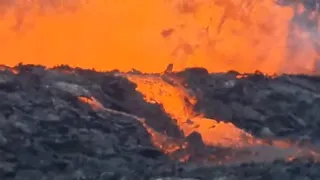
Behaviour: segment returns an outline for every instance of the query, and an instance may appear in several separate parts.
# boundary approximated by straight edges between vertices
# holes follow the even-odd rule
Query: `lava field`
[[[5,180],[13,179],[18,180],[109,180],[113,179],[188,180],[206,179],[211,180],[235,180],[246,179],[255,180],[282,179],[307,180],[320,179],[318,150],[320,127],[319,114],[320,98],[320,78],[302,75],[285,75],[269,77],[258,72],[254,74],[241,74],[234,72],[210,74],[203,68],[193,68],[180,72],[168,72],[161,74],[144,74],[136,71],[121,73],[117,71],[109,72],[98,72],[63,66],[50,69],[41,66],[27,65],[20,65],[13,68],[3,66],[0,75],[0,92],[1,96],[0,107],[0,179]]]

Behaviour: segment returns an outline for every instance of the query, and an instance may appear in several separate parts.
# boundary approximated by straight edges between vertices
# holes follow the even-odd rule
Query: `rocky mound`
[[[172,159],[155,147],[147,127],[168,136],[183,139],[184,135],[175,123],[159,104],[153,104],[146,102],[141,94],[135,90],[135,84],[120,76],[118,72],[96,72],[92,70],[73,69],[65,66],[49,69],[40,66],[20,65],[12,69],[3,67],[0,73],[0,92],[1,96],[0,107],[0,178],[4,180],[15,179],[71,180],[138,179],[165,179],[172,180],[182,178],[217,180],[258,179],[320,179],[319,165],[314,159],[304,160],[295,160],[288,162],[281,160],[265,163],[246,163],[238,165],[226,165],[214,166],[209,164],[190,162],[180,163],[176,159]],[[308,141],[315,145],[318,140],[319,122],[317,108],[320,104],[319,98],[320,78],[304,76],[293,76],[285,75],[271,78],[258,73],[251,75],[240,75],[234,72],[219,74],[210,74],[203,69],[194,68],[170,75],[184,80],[183,85],[194,92],[198,100],[194,110],[208,117],[230,122],[257,136],[264,137],[288,138],[298,141]]]
[[[285,75],[272,77],[268,77],[259,72],[252,74],[240,74],[233,72],[218,74],[209,74],[203,69],[189,69],[177,75],[187,80],[188,88],[202,92],[197,94],[199,100],[195,108],[196,111],[204,113],[208,117],[224,121],[229,121],[257,136],[263,136],[267,128],[270,135],[295,139],[300,138],[311,140],[315,143],[319,140],[319,115],[318,111],[320,104],[320,77],[316,76],[296,75]]]

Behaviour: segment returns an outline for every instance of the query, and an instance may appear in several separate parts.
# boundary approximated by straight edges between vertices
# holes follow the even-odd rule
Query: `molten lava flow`
[[[159,133],[152,128],[148,125],[147,124],[144,119],[133,115],[118,111],[106,108],[95,98],[93,97],[89,97],[79,96],[78,99],[81,102],[90,105],[93,110],[98,111],[106,111],[113,114],[118,114],[132,118],[136,120],[141,123],[150,135],[153,143],[157,148],[161,149],[164,153],[169,154],[170,154],[176,151],[176,150],[183,149],[186,147],[186,142],[183,140],[174,139],[160,133]]]
[[[100,110],[104,109],[104,107],[99,101],[92,97],[90,98],[82,96],[78,97],[79,101],[89,104],[92,108],[92,109],[96,110]]]
[[[192,109],[196,101],[190,94],[187,90],[181,87],[172,85],[163,80],[161,77],[153,76],[130,75],[126,77],[131,81],[137,84],[137,90],[145,96],[145,100],[149,102],[156,102],[162,105],[164,109],[172,118],[177,120],[178,125],[183,131],[186,136],[190,135],[193,131],[200,133],[204,142],[208,145],[218,146],[223,147],[241,147],[255,143],[260,143],[260,141],[252,137],[252,136],[240,129],[235,127],[233,124],[229,123],[218,122],[212,119],[205,118],[201,116],[195,114]],[[187,102],[191,102],[190,104]]]
[[[128,0],[122,2],[116,1],[94,0],[73,1],[47,0],[14,0],[0,2],[0,37],[1,41],[0,53],[1,63],[12,66],[20,62],[27,64],[40,64],[52,67],[59,64],[67,64],[84,68],[94,68],[98,70],[105,70],[118,69],[125,72],[133,68],[145,72],[161,72],[169,62],[174,64],[174,70],[180,70],[187,67],[196,66],[206,67],[210,72],[225,71],[232,69],[242,72],[251,72],[257,70],[267,73],[290,72],[308,72],[312,69],[315,56],[311,51],[317,46],[314,39],[317,29],[301,28],[301,17],[295,8],[296,4],[288,6],[275,4],[275,0],[154,0],[150,1]],[[315,24],[316,18],[310,18],[311,24]],[[310,38],[297,38],[306,36]],[[294,56],[289,56],[294,52]]]
[[[79,96],[78,100],[83,103],[90,105],[93,110],[101,112],[105,112],[129,117],[141,123],[149,134],[154,146],[158,148],[163,152],[173,158],[182,161],[189,161],[191,157],[201,161],[212,161],[216,163],[223,163],[245,161],[268,161],[280,158],[285,158],[290,161],[296,158],[305,157],[312,157],[316,160],[320,160],[320,155],[316,152],[312,150],[304,148],[300,148],[288,142],[279,140],[271,141],[271,145],[263,140],[256,138],[235,126],[231,123],[226,123],[218,122],[212,119],[205,118],[192,112],[192,107],[197,102],[192,92],[186,89],[181,85],[182,81],[172,82],[175,78],[166,77],[166,74],[161,76],[153,75],[143,75],[121,74],[137,84],[137,90],[145,95],[145,100],[152,103],[158,103],[162,105],[164,109],[176,122],[180,129],[184,132],[185,138],[178,138],[170,137],[165,134],[158,132],[148,125],[146,120],[131,114],[106,108],[94,97]],[[191,135],[192,132],[199,132],[204,143],[209,147],[213,146],[223,148],[227,148],[237,150],[234,152],[229,152],[221,154],[208,154],[204,157],[198,157],[190,147],[197,142],[188,140],[187,136]],[[241,154],[242,150],[245,154]],[[204,149],[200,150],[205,152]]]
[[[248,161],[252,160],[263,159],[263,161],[268,161],[279,158],[286,158],[290,160],[300,157],[312,157],[317,160],[320,160],[320,155],[314,151],[296,146],[294,144],[281,140],[277,140],[271,141],[271,145],[261,139],[256,138],[230,123],[219,122],[213,119],[206,118],[193,112],[192,108],[196,101],[195,97],[192,96],[192,92],[188,90],[178,83],[168,82],[170,78],[166,77],[166,74],[161,76],[153,75],[140,75],[124,74],[129,80],[137,84],[137,91],[141,92],[144,96],[146,101],[162,105],[164,110],[175,120],[180,129],[184,132],[185,136],[189,136],[193,132],[197,132],[200,134],[205,145],[219,147],[237,149],[250,149],[253,155],[246,157]],[[161,145],[164,141],[159,141],[159,138],[154,138],[156,146],[161,148],[168,154],[174,151],[169,151]],[[180,145],[174,143],[178,142],[172,141],[176,148],[183,147]],[[255,152],[262,154],[263,157],[256,157]],[[230,156],[229,159],[223,159],[233,161],[235,157]],[[216,159],[216,155],[213,155],[211,158]],[[153,133],[149,133],[154,137],[156,137]]]
[[[242,72],[251,72],[258,70],[268,74],[281,72],[302,73],[311,73],[319,71],[320,39],[318,27],[319,16],[317,12],[319,5],[312,5],[311,9],[304,1],[276,0],[153,0],[149,1],[127,0],[122,2],[101,0],[66,1],[54,0],[13,0],[0,2],[0,11],[1,15],[0,24],[0,54],[1,62],[12,67],[20,62],[27,64],[40,64],[50,67],[60,64],[105,70],[118,69],[122,71],[127,71],[133,68],[145,72],[161,72],[169,64],[175,64],[168,71],[197,66],[204,67],[211,72],[219,72],[233,69]],[[145,95],[147,101],[162,104],[165,110],[177,123],[186,136],[194,132],[200,133],[205,144],[224,147],[241,148],[256,144],[262,144],[261,140],[257,139],[230,123],[223,123],[208,119],[194,113],[192,108],[196,101],[192,93],[178,84],[173,85],[156,76],[126,76],[132,81],[138,84],[138,90]],[[155,132],[142,119],[141,122],[151,135],[156,145],[169,154],[174,149],[185,147],[185,142],[173,140],[168,147],[166,142],[170,138]],[[79,100],[90,104],[93,108],[106,110],[98,101],[79,96]],[[66,70],[65,73],[73,73]],[[10,70],[16,73],[15,69]]]

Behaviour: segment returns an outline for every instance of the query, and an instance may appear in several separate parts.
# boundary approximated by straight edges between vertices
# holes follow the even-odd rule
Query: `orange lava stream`
[[[150,135],[154,146],[162,150],[165,154],[170,154],[180,149],[184,149],[187,145],[187,143],[182,139],[175,139],[162,134],[156,131],[148,125],[146,124],[145,120],[139,117],[133,115],[118,111],[110,109],[105,108],[98,100],[93,97],[78,96],[78,100],[81,102],[89,105],[93,110],[98,111],[106,111],[110,113],[123,115],[126,116],[130,117],[136,120],[141,123]]]
[[[172,85],[165,80],[164,76],[150,75],[128,75],[127,73],[126,77],[137,85],[137,90],[143,94],[147,102],[160,104],[163,108],[176,122],[179,127],[184,133],[185,137],[194,132],[198,132],[201,136],[204,143],[209,146],[222,147],[236,149],[251,149],[253,154],[255,152],[259,152],[263,154],[263,161],[268,161],[283,157],[289,161],[301,157],[311,157],[315,160],[320,160],[320,154],[313,150],[308,148],[300,148],[294,144],[284,140],[272,140],[270,145],[262,139],[256,138],[250,134],[230,123],[219,122],[213,119],[206,118],[193,112],[192,107],[196,102],[196,98],[192,96],[192,92],[182,87],[179,83]],[[168,154],[180,148],[181,149],[185,148],[187,144],[179,143],[176,141],[165,142],[165,140],[169,138],[149,130],[149,132],[153,138],[154,144]],[[167,149],[161,144],[171,144],[171,146],[176,148]],[[259,158],[253,155],[247,158],[251,158],[253,161]],[[254,147],[266,147],[256,151]],[[216,155],[211,155],[214,160]],[[235,157],[230,157],[231,162]],[[187,161],[188,157],[182,160]]]
[[[314,58],[310,41],[300,40],[305,44],[304,48],[300,47],[301,55],[294,55],[299,60],[292,63],[286,58],[289,51],[288,42],[289,25],[294,13],[293,7],[282,7],[275,4],[274,0],[154,0],[150,1],[128,0],[122,2],[107,0],[64,1],[62,5],[50,5],[49,1],[43,0],[16,0],[10,6],[0,2],[0,10],[6,9],[7,13],[3,14],[0,20],[0,53],[1,63],[12,66],[20,62],[27,64],[40,64],[50,67],[60,64],[67,64],[84,68],[94,68],[98,70],[105,70],[118,69],[122,71],[127,71],[134,68],[144,72],[161,72],[170,63],[174,63],[174,70],[181,70],[187,67],[201,66],[206,68],[211,72],[220,72],[232,69],[241,72],[251,72],[258,70],[268,73],[291,72],[306,72],[300,68],[310,71]],[[50,0],[58,4],[58,0]]]
[[[104,108],[104,107],[99,101],[94,98],[90,98],[82,96],[81,96],[77,98],[79,99],[78,100],[85,103],[89,104],[92,108],[92,109],[97,110],[105,109]]]
[[[150,76],[130,75],[126,77],[131,81],[137,84],[137,91],[141,92],[145,97],[146,102],[155,102],[161,104],[166,112],[174,119],[176,119],[178,125],[183,131],[186,137],[194,131],[200,133],[205,144],[210,145],[224,147],[242,147],[261,143],[261,141],[253,137],[249,134],[229,123],[217,122],[216,120],[205,118],[200,115],[195,115],[192,109],[192,104],[188,105],[185,100],[186,98],[190,102],[196,103],[194,98],[186,90],[181,87],[177,86],[173,86],[165,81],[160,77],[154,76]]]
[[[141,92],[145,95],[145,99],[149,102],[161,104],[166,112],[177,120],[177,125],[182,129],[186,136],[195,131],[201,134],[203,140],[206,145],[230,148],[235,149],[246,149],[250,151],[251,155],[250,154],[244,158],[230,154],[230,156],[220,157],[214,154],[210,155],[203,160],[208,161],[213,161],[217,163],[222,163],[242,161],[270,161],[281,158],[290,161],[302,157],[311,157],[316,161],[320,160],[320,154],[313,150],[308,148],[300,148],[288,142],[280,140],[272,141],[272,145],[268,144],[262,140],[254,137],[230,123],[220,123],[212,119],[208,119],[200,116],[194,115],[191,110],[190,106],[186,106],[184,99],[190,97],[181,87],[173,86],[164,81],[160,77],[152,76],[125,75],[128,79],[138,84],[137,90]],[[91,106],[94,111],[105,111],[114,114],[118,114],[132,118],[141,123],[150,135],[152,141],[155,146],[174,159],[177,159],[183,162],[189,161],[190,154],[188,152],[189,142],[185,139],[177,139],[158,132],[152,128],[147,124],[145,119],[138,117],[134,115],[106,108],[96,99],[92,97],[79,96],[78,100]],[[176,155],[175,153],[182,150],[185,153]],[[187,118],[189,122],[187,124],[184,118]],[[258,157],[256,153],[260,154]]]

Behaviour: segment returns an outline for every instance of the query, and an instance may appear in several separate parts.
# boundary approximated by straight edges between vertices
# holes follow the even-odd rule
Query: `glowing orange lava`
[[[78,97],[78,99],[82,102],[89,104],[92,108],[92,109],[97,110],[105,109],[104,108],[104,107],[99,101],[92,97],[91,98],[82,96]]]
[[[186,99],[190,102],[196,103],[195,97],[193,97],[184,89],[178,86],[173,86],[165,81],[160,78],[162,77],[152,76],[130,75],[126,76],[129,80],[137,84],[137,90],[143,94],[147,102],[156,102],[162,105],[164,109],[172,118],[177,120],[177,124],[183,131],[186,136],[190,134],[195,131],[201,134],[203,140],[207,145],[211,145],[225,147],[241,147],[255,143],[259,143],[260,141],[252,137],[252,136],[230,123],[226,123],[218,122],[216,120],[205,118],[200,115],[195,115],[192,109],[193,104],[187,104]]]
[[[270,74],[283,72],[298,73],[313,73],[318,55],[317,50],[320,46],[317,40],[318,27],[303,26],[303,21],[299,20],[300,15],[310,10],[301,8],[301,4],[297,1],[291,6],[281,6],[276,4],[274,0],[151,0],[147,1],[135,0],[118,1],[114,0],[85,0],[81,1],[35,0],[16,0],[9,3],[0,1],[0,11],[1,15],[0,24],[0,64],[13,66],[20,62],[27,64],[39,64],[51,67],[60,64],[103,70],[119,69],[121,71],[128,71],[133,68],[145,72],[162,72],[169,63],[174,64],[174,70],[181,70],[187,67],[205,67],[210,72],[219,72],[231,70],[236,70],[240,72],[252,72],[258,70]],[[158,76],[144,76],[124,75],[139,86],[137,90],[144,94],[147,101],[162,104],[164,109],[177,123],[186,136],[193,132],[200,133],[205,144],[224,147],[241,148],[257,144],[263,144],[262,141],[229,123],[223,123],[197,115],[191,110],[197,100],[189,90],[177,85],[171,85]],[[185,142],[173,140],[152,130],[141,118],[133,117],[142,123],[151,135],[156,146],[168,153],[185,147]],[[80,101],[90,104],[96,110],[107,110],[114,113],[121,113],[106,109],[96,99],[84,97],[79,97]],[[310,13],[309,20],[316,24],[318,15]]]
[[[206,145],[219,147],[230,148],[237,150],[246,149],[251,152],[242,161],[270,161],[280,158],[290,161],[302,157],[311,157],[315,160],[320,160],[320,156],[317,152],[307,148],[300,148],[291,143],[281,140],[274,140],[270,144],[260,139],[256,138],[235,126],[231,123],[220,123],[212,119],[205,118],[192,112],[192,106],[196,101],[187,90],[175,85],[169,84],[160,77],[153,75],[131,75],[125,74],[123,75],[138,85],[137,90],[144,94],[146,101],[163,105],[164,110],[173,118],[177,119],[177,124],[183,131],[186,137],[193,132],[197,132],[201,135],[203,140]],[[158,132],[152,128],[147,124],[145,119],[138,117],[134,115],[106,108],[94,97],[89,97],[79,96],[78,100],[91,106],[94,111],[105,111],[114,114],[118,114],[132,118],[141,123],[150,135],[152,141],[155,147],[159,148],[163,152],[173,158],[184,162],[188,161],[191,155],[188,151],[189,143],[186,138],[174,138]],[[242,159],[233,153],[220,157],[215,154],[208,155],[204,160],[219,163],[235,162]],[[191,105],[187,105],[185,99],[191,98]],[[179,150],[182,154],[175,155]],[[261,153],[258,157],[256,153]]]
[[[106,111],[113,114],[119,114],[125,116],[127,116],[136,120],[141,123],[150,135],[152,140],[153,144],[167,154],[170,154],[176,151],[176,150],[183,149],[186,147],[186,143],[182,138],[181,140],[177,139],[171,138],[156,131],[146,124],[145,119],[129,114],[122,112],[106,108],[96,99],[93,97],[87,97],[82,96],[78,97],[79,101],[87,104],[90,105],[93,110],[98,111]]]
[[[169,83],[166,80],[165,75],[160,76],[158,75],[133,75],[124,74],[129,80],[137,84],[137,91],[141,92],[144,96],[146,101],[152,103],[157,103],[162,105],[165,112],[167,112],[173,119],[177,120],[176,123],[183,132],[186,137],[193,132],[196,132],[200,134],[204,143],[209,146],[238,149],[250,149],[254,155],[254,152],[262,152],[265,159],[264,161],[269,161],[274,159],[281,158],[292,160],[296,158],[305,156],[312,157],[316,160],[320,160],[320,155],[314,151],[307,148],[300,148],[288,141],[280,140],[272,140],[270,144],[261,139],[254,137],[250,134],[230,123],[219,122],[213,119],[209,119],[195,113],[194,113],[192,109],[197,100],[196,100],[191,91],[183,87],[179,82],[175,84]],[[160,148],[168,154],[173,151],[168,151],[165,147],[161,146],[161,141],[163,144],[163,135],[160,139],[150,133],[154,138],[153,140],[156,146]],[[185,146],[181,147],[181,142],[179,146],[176,141],[171,141],[170,145],[175,143],[174,147],[183,149]],[[264,150],[254,149],[258,147],[265,147]],[[253,155],[248,158],[253,158],[254,161],[256,157]],[[230,162],[236,157],[230,157]],[[213,155],[213,160],[215,156]]]
[[[258,70],[268,73],[275,73],[289,71],[303,72],[311,70],[314,60],[314,54],[310,53],[312,44],[309,40],[300,40],[296,43],[302,42],[306,45],[300,48],[302,56],[296,55],[294,63],[286,56],[292,51],[288,47],[288,37],[294,12],[294,8],[276,5],[274,0],[159,0],[147,1],[127,0],[122,2],[107,0],[64,1],[50,0],[35,0],[21,1],[15,0],[10,5],[0,2],[0,10],[7,9],[0,21],[0,53],[1,63],[12,66],[20,62],[27,64],[42,64],[50,67],[60,64],[103,70],[118,69],[122,71],[127,71],[134,68],[144,72],[161,72],[170,63],[174,63],[174,70],[180,70],[187,67],[196,66],[206,67],[210,72],[225,71],[232,69],[242,72],[251,72]],[[296,33],[306,34],[305,31]]]

